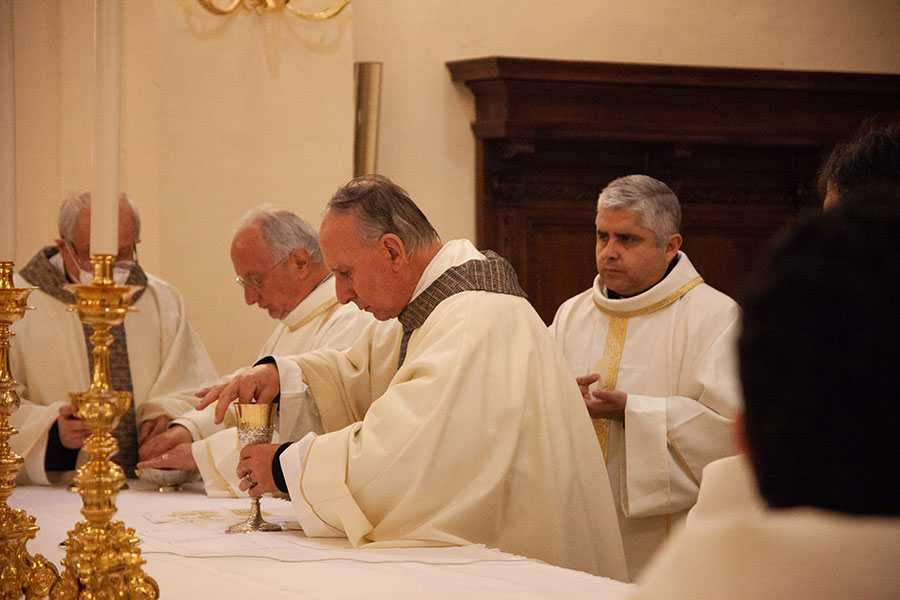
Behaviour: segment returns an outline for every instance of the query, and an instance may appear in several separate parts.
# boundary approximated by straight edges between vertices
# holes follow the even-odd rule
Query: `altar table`
[[[145,573],[157,581],[162,599],[247,598],[262,600],[289,598],[333,599],[337,598],[392,599],[467,599],[482,598],[623,600],[631,589],[631,585],[480,546],[395,548],[352,548],[346,539],[307,538],[297,527],[289,501],[262,497],[263,517],[286,527],[286,531],[271,533],[224,534],[225,527],[247,516],[249,499],[208,499],[199,483],[187,484],[182,492],[161,493],[145,481],[129,480],[129,488],[118,495],[115,519],[136,530]],[[81,496],[64,488],[26,486],[17,488],[8,501],[9,507],[25,509],[41,529],[26,547],[31,555],[41,554],[60,568],[66,551],[61,544],[76,522],[83,520]]]

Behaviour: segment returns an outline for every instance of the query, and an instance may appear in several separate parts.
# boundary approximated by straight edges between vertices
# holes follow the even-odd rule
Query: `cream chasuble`
[[[282,386],[281,403],[303,401],[313,396],[328,434],[307,437],[281,455],[281,465],[302,526],[310,536],[345,536],[355,545],[411,546],[480,543],[508,552],[538,558],[557,565],[621,579],[626,576],[614,506],[596,440],[569,369],[536,313],[523,297],[481,291],[462,291],[442,301],[410,336],[404,363],[397,367],[403,329],[396,319],[372,325],[355,345],[344,352],[316,352],[296,357],[309,391],[292,384],[288,361],[278,360]],[[449,268],[482,257],[467,240],[447,242],[423,274],[416,295]]]
[[[756,487],[756,482],[748,458],[744,453],[712,461],[703,469],[703,478],[696,504],[690,509],[685,522],[685,527],[690,528],[709,519],[716,519],[728,513],[739,513],[763,510],[766,506]]]
[[[600,385],[628,393],[624,423],[604,421],[608,426],[608,471],[619,515],[630,576],[634,577],[676,522],[681,520],[696,500],[702,469],[708,462],[737,452],[732,443],[732,421],[740,407],[735,350],[740,311],[734,301],[704,283],[686,255],[680,251],[678,263],[662,281],[637,297],[609,300],[598,276],[592,288],[566,301],[559,309],[550,329],[577,377],[600,370]],[[603,443],[603,426],[598,427],[598,439]]]
[[[373,317],[353,305],[340,305],[335,296],[335,284],[332,276],[319,285],[286,317],[279,323],[259,353],[258,358],[273,355],[285,356],[299,354],[322,348],[342,350],[352,345],[368,325],[374,321]],[[207,495],[211,497],[247,497],[248,493],[240,490],[236,469],[241,452],[231,410],[226,415],[226,422],[217,426],[214,422],[214,405],[203,411],[189,410],[173,423],[187,427],[195,441],[190,448],[203,480]],[[274,440],[297,440],[310,431],[323,432],[321,422],[315,410],[302,410],[298,402],[289,407],[283,406],[279,416],[279,433],[275,434]],[[226,382],[247,369],[243,368],[219,381]],[[192,389],[184,395],[196,402]],[[315,406],[307,403],[303,408]]]
[[[737,487],[744,488],[734,506],[718,500],[735,496],[734,485],[749,473],[754,489],[755,482],[747,465],[726,460],[712,463],[704,473],[700,505],[704,495],[717,500],[703,508],[702,516],[692,513],[684,530],[678,532],[666,543],[641,576],[639,591],[633,598],[660,600],[763,600],[788,599],[843,600],[847,599],[894,600],[900,597],[900,517],[856,517],[813,508],[768,509],[745,483],[737,483]]]

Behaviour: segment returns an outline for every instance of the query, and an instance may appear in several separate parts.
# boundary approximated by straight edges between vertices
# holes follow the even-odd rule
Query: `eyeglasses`
[[[116,267],[129,269],[135,266],[138,262],[137,245],[140,241],[140,239],[129,247],[120,248],[116,257],[114,266]],[[72,256],[82,269],[85,267],[84,258],[77,250],[71,240],[66,240],[65,242]],[[91,272],[91,260],[88,256],[86,270]]]
[[[259,290],[263,284],[266,278],[274,269],[291,257],[289,255],[275,264],[262,274],[257,277],[249,279],[246,279],[240,276],[235,276],[235,281],[243,288],[250,288]]]

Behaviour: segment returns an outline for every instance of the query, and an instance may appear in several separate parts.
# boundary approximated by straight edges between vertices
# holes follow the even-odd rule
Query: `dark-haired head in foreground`
[[[744,303],[743,330],[739,343],[740,365],[745,401],[746,442],[762,496],[771,507],[813,506],[855,515],[900,515],[900,446],[896,427],[900,419],[900,205],[842,206],[798,227],[778,244],[758,274]]]
[[[831,208],[840,203],[879,203],[900,201],[900,121],[890,123],[865,123],[852,139],[835,147],[820,169],[819,178],[819,188],[824,197],[824,208]]]

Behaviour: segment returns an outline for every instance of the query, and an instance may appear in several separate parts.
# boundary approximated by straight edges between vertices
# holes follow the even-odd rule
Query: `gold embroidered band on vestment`
[[[335,298],[331,298],[322,304],[311,312],[299,322],[289,327],[288,328],[289,332],[293,333],[319,316],[324,313],[329,313],[320,326],[321,327],[339,307],[339,301]]]
[[[593,297],[596,308],[610,317],[604,355],[608,360],[606,373],[600,373],[599,389],[610,391],[615,389],[619,367],[625,343],[628,319],[634,317],[643,316],[663,309],[674,303],[695,287],[703,282],[702,277],[697,276],[677,290],[659,301],[640,309],[629,311],[614,311],[602,306]],[[592,418],[595,431],[606,461],[608,461],[609,436],[611,423],[609,419],[599,418]],[[669,442],[676,451],[676,456],[684,460],[681,456],[667,431]],[[687,473],[693,480],[693,476],[688,468]],[[687,467],[685,462],[681,468]]]

